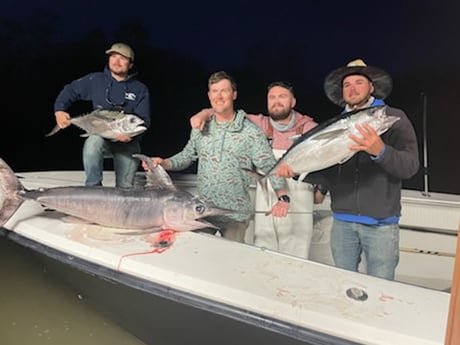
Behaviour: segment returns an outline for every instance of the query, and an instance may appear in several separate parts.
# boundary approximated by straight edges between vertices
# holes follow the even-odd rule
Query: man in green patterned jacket
[[[153,165],[160,164],[167,170],[183,170],[192,164],[198,156],[197,187],[200,195],[216,206],[237,211],[232,215],[216,217],[210,220],[215,225],[219,227],[223,237],[232,240],[243,242],[249,222],[250,212],[253,208],[249,193],[249,187],[252,180],[252,171],[254,167],[264,172],[268,171],[277,163],[272,150],[263,132],[254,124],[247,119],[243,110],[234,110],[234,102],[237,97],[237,86],[233,78],[225,72],[221,71],[211,74],[208,83],[208,95],[214,114],[211,120],[207,122],[203,131],[193,128],[188,142],[182,151],[169,158],[152,157]],[[278,201],[271,208],[271,214],[276,217],[285,217],[288,212],[290,199],[287,193],[287,186],[285,178],[271,177],[270,181],[278,197]]]

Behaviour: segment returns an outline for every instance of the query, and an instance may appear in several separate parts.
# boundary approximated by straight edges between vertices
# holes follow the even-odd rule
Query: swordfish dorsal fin
[[[133,157],[145,162],[149,169],[146,172],[146,183],[144,188],[149,189],[166,189],[174,191],[177,191],[177,189],[173,183],[169,175],[161,165],[154,166],[151,159],[145,155],[141,154],[133,154]]]

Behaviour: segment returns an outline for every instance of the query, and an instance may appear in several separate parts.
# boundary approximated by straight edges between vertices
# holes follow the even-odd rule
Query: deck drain
[[[154,243],[154,247],[159,248],[164,248],[169,247],[172,243],[172,241],[164,240],[162,240]]]
[[[368,296],[366,292],[364,290],[354,287],[347,289],[346,293],[348,297],[359,301],[363,301],[367,300]]]

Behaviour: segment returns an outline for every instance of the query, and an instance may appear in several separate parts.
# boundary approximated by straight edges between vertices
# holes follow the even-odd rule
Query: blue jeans
[[[346,222],[334,219],[331,231],[331,247],[334,260],[337,267],[357,272],[362,252],[364,252],[368,274],[374,276],[393,280],[395,275],[395,270],[399,260],[399,224],[379,225],[369,225],[350,222]]]
[[[113,159],[116,183],[116,187],[125,188],[129,188],[133,186],[135,175],[140,163],[138,159],[131,157],[135,153],[140,153],[140,145],[138,141],[134,140],[128,143],[114,142],[95,135],[90,135],[85,141],[83,148],[83,163],[86,176],[85,186],[95,186],[102,185],[104,157],[112,157]]]

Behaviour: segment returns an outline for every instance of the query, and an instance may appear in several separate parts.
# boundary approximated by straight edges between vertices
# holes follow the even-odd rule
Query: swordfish
[[[259,181],[263,189],[266,190],[266,183],[268,176],[274,175],[278,167],[283,164],[288,164],[297,175],[300,175],[298,180],[302,181],[309,173],[327,168],[334,165],[343,163],[350,159],[357,151],[350,150],[349,147],[354,144],[353,140],[349,138],[349,134],[361,135],[356,128],[356,125],[368,124],[380,135],[384,133],[396,122],[401,118],[386,114],[387,105],[361,109],[336,116],[305,133],[296,139],[294,143],[279,160],[275,166],[263,177]]]
[[[122,189],[114,187],[91,187],[77,186],[46,188],[42,188],[34,190],[26,190],[9,166],[0,157],[0,226],[4,225],[25,200],[34,200],[46,207],[66,214],[83,222],[97,224],[110,227],[135,230],[139,233],[153,232],[169,229],[177,231],[189,231],[207,227],[218,228],[201,218],[216,215],[228,214],[230,211],[215,207],[198,197],[175,187],[166,171],[160,166],[153,167],[149,158],[143,155],[133,155],[145,161],[149,168],[146,174],[146,184],[142,188]]]

